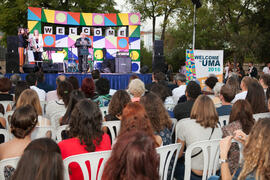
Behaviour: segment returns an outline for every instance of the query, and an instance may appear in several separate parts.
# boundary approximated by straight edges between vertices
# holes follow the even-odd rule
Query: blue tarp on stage
[[[122,89],[126,89],[128,85],[129,79],[132,74],[101,74],[101,77],[107,78],[110,82],[111,89],[117,89],[115,90]],[[56,88],[56,78],[61,74],[55,74],[45,73],[45,82],[49,84]],[[142,81],[146,84],[151,83],[152,81],[152,75],[150,74],[135,74],[139,76]],[[68,77],[70,76],[74,76],[78,78],[80,86],[82,81],[85,77],[91,77],[91,74],[63,74]],[[27,74],[20,74],[20,75],[24,81]],[[13,74],[6,74],[5,76],[9,78]]]

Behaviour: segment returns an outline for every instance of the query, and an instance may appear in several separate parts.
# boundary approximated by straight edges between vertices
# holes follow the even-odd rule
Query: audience
[[[99,70],[93,70],[91,74],[94,82],[95,84],[97,80],[100,79],[101,75],[100,77],[100,74]]]
[[[112,97],[110,102],[109,104],[108,113],[105,117],[105,121],[108,121],[121,120],[121,115],[122,117],[123,110],[128,103],[131,102],[131,99],[128,93],[124,90],[118,90]]]
[[[162,72],[158,71],[154,71],[152,74],[152,83],[148,84],[146,84],[145,88],[148,90],[150,90],[152,85],[156,83],[162,83],[164,84],[165,79],[166,81],[166,75]]]
[[[87,78],[87,77],[83,79],[81,87],[81,91],[84,92],[86,98],[93,98],[95,95],[95,84],[92,78]]]
[[[265,94],[267,89],[270,85],[270,74],[264,74],[260,76],[260,77],[259,81],[260,85],[263,87]]]
[[[231,101],[234,99],[235,95],[233,91],[227,86],[229,85],[223,85],[220,92],[220,99],[222,103],[222,106],[217,108],[218,109],[216,109],[219,116],[230,115],[232,108]]]
[[[159,96],[166,106],[167,103],[168,104],[174,104],[174,102],[170,92],[169,88],[164,85],[159,83],[156,83],[152,85],[150,91],[154,93]]]
[[[213,89],[214,95],[210,94],[207,96],[211,98],[215,106],[216,107],[217,107],[221,106],[222,102],[221,104],[220,95],[220,93],[221,89],[224,84],[220,82],[217,82]]]
[[[30,86],[25,82],[27,81],[18,81],[16,86],[15,89],[14,99],[14,103],[13,107],[8,107],[7,111],[15,110],[17,102],[19,98],[19,97],[24,90],[29,89],[30,89]]]
[[[71,114],[69,122],[69,129],[70,127],[69,133],[70,139],[63,140],[58,144],[61,150],[62,160],[70,156],[84,153],[100,151],[110,150],[111,146],[110,137],[102,132],[101,128],[102,122],[102,115],[97,105],[93,101],[84,99],[79,101],[76,105],[74,109]],[[78,180],[83,180],[83,175],[78,164],[71,164],[69,173],[71,179]],[[89,163],[88,166],[89,169]]]
[[[177,142],[181,143],[182,145],[179,156],[180,158],[183,154],[184,148],[189,146],[193,143],[205,140],[218,139],[222,137],[222,133],[220,128],[218,128],[218,115],[216,111],[215,107],[212,101],[208,96],[204,95],[200,95],[196,100],[192,108],[190,118],[192,119],[181,120],[178,125],[179,129],[178,130],[177,138]],[[204,165],[203,160],[203,156],[202,151],[198,151],[197,153],[192,156],[191,165],[192,170],[191,173],[191,179],[195,178],[202,175]],[[183,179],[184,173],[184,163],[178,160],[175,172],[175,179]]]
[[[143,96],[145,92],[145,86],[143,82],[139,79],[135,79],[130,82],[127,92],[128,91],[130,93],[131,97],[131,101],[134,102],[139,102],[142,95]]]
[[[72,84],[73,90],[78,90],[79,88],[79,84],[78,79],[74,76],[70,76],[67,80],[68,82]]]
[[[143,106],[137,102],[131,102],[127,104],[123,111],[121,122],[120,130],[119,135],[120,136],[132,130],[141,130],[145,132],[155,140],[156,144],[157,147],[161,146],[162,142],[162,138],[158,135],[156,135],[155,136],[154,131],[151,125],[150,120]]]
[[[33,141],[26,147],[14,173],[11,180],[18,180],[23,179],[28,180],[32,179],[41,180],[47,180],[51,179],[56,180],[64,180],[64,168],[60,150],[57,144],[52,140],[48,138],[42,138]]]
[[[60,99],[58,99],[57,88],[56,90],[50,91],[47,93],[46,100],[47,102],[52,101],[56,101]],[[56,85],[58,88],[58,84],[61,82],[66,81],[66,76],[64,75],[59,75],[56,79]]]
[[[218,81],[218,79],[216,77],[212,76],[211,76],[207,78],[205,82],[205,86],[206,85],[204,89],[203,88],[203,93],[207,95],[210,94],[214,94],[213,87],[214,89],[214,87]]]
[[[177,88],[173,89],[172,94],[173,100],[175,105],[176,104],[177,104],[180,97],[184,95],[185,95],[186,87],[186,76],[182,74],[179,73],[175,75],[175,82],[178,86]]]
[[[37,87],[37,75],[36,77],[35,73],[29,73],[28,75],[27,73],[26,80],[26,81],[30,87],[30,89],[35,90],[38,95],[40,101],[45,101],[46,99],[46,92],[44,90]]]
[[[134,74],[133,74],[129,77],[129,82],[128,83],[129,85],[131,81],[135,79],[140,79],[138,75]]]
[[[21,76],[18,74],[13,74],[10,78],[10,80],[12,84],[10,92],[10,94],[14,94],[15,90],[16,85],[17,87],[17,82],[21,81]]]
[[[11,85],[12,87],[11,81],[7,78],[3,77],[5,78],[0,78],[0,101],[13,101],[13,96],[9,94],[10,89],[11,91]]]
[[[187,98],[187,101],[182,103],[177,104],[175,107],[173,111],[174,113],[174,115],[177,120],[181,120],[181,119],[190,117],[190,113],[194,103],[196,99],[201,93],[201,89],[199,85],[194,81],[190,81],[187,86],[185,94]]]
[[[237,100],[242,99],[246,99],[248,89],[248,85],[252,82],[253,79],[251,77],[247,76],[245,76],[242,80],[240,86],[242,90],[240,93],[236,94],[234,99],[233,99],[232,103],[235,103]]]
[[[11,118],[10,123],[10,128],[11,132],[14,137],[13,139],[3,144],[0,144],[0,160],[6,159],[9,158],[18,157],[22,155],[24,150],[31,141],[31,134],[35,127],[38,121],[38,119],[37,121],[38,116],[35,110],[32,106],[28,105],[24,106],[22,106],[16,109]],[[5,169],[5,176],[6,178],[10,178],[10,177],[14,171],[14,168],[7,166]],[[33,172],[27,172],[27,173],[31,174]]]
[[[54,90],[54,87],[50,85],[45,82],[45,77],[43,72],[42,71],[38,71],[37,73],[36,71],[37,81],[37,86],[39,89],[43,89],[46,93],[50,91]]]
[[[240,90],[240,86],[239,79],[238,77],[233,75],[234,76],[232,76],[226,81],[226,85],[231,89],[232,89],[233,93],[236,94],[240,93],[241,92]]]
[[[110,83],[108,79],[104,78],[101,78],[96,81],[96,88],[97,94],[96,96],[92,98],[94,102],[96,102],[99,106],[100,107],[105,107],[109,105],[111,99],[111,95],[109,95],[110,89]]]
[[[152,137],[145,132],[141,131],[132,130],[132,131],[126,133],[121,136],[119,136],[117,141],[115,145],[113,146],[112,153],[105,166],[102,177],[102,180],[128,180],[126,179],[133,180],[137,179],[146,180],[155,180],[159,179],[159,174],[158,170],[159,166],[159,157],[155,149],[156,145]]]

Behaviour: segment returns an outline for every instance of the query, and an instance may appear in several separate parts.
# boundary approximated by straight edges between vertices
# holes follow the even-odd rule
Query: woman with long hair
[[[13,176],[12,176],[11,180],[18,180],[23,179],[28,180],[32,179],[39,180],[46,180],[50,179],[57,180],[64,180],[64,168],[60,150],[57,144],[52,140],[48,138],[41,138],[33,141],[27,146],[18,164]]]
[[[153,129],[151,125],[150,120],[143,106],[137,102],[131,102],[127,104],[123,111],[121,122],[121,126],[120,129],[119,136],[125,133],[135,129],[144,131],[155,140],[157,147],[162,145],[162,139],[159,135],[155,135]]]
[[[43,41],[42,36],[39,35],[39,31],[36,29],[35,28],[31,42],[31,44],[33,48],[34,60],[37,61],[42,61],[42,57],[41,57],[43,50]],[[37,63],[35,64],[37,64],[40,69],[41,67],[41,63],[39,62]]]
[[[90,100],[84,99],[78,102],[72,112],[69,121],[69,133],[70,139],[63,140],[58,144],[61,150],[62,160],[70,156],[75,155],[91,152],[110,150],[111,148],[111,144],[110,137],[102,132],[101,128],[102,124],[102,115],[99,108],[96,103]],[[70,179],[78,180],[83,179],[83,176],[79,166],[76,164],[70,164]]]
[[[159,179],[158,166],[159,168],[159,157],[155,149],[156,145],[152,137],[147,134],[146,132],[142,131],[133,130],[118,137],[118,139],[116,143],[113,147],[111,156],[107,162],[103,171],[102,180],[128,180],[126,179],[133,180],[137,179],[144,180],[155,180]]]
[[[83,79],[81,87],[81,91],[84,92],[86,98],[93,98],[95,94],[95,84],[92,78],[87,78],[87,77]]]
[[[167,110],[166,110],[162,101],[157,95],[151,92],[148,92],[150,93],[146,93],[141,99],[140,102],[144,107],[150,120],[152,126],[155,133],[155,134],[159,135],[162,139],[163,145],[168,145],[172,143],[171,134],[172,134],[171,130],[172,126],[172,122],[169,117]]]
[[[25,38],[24,36],[25,32],[24,28],[19,28],[18,31],[18,48],[19,60],[19,64],[20,68],[19,70],[21,73],[25,73],[23,71],[23,66],[25,62],[24,50],[25,46]]]
[[[231,76],[231,78],[230,76],[226,82],[226,85],[232,89],[233,93],[236,94],[240,93],[240,84],[238,78],[238,76]]]
[[[238,100],[233,105],[229,120],[229,124],[223,127],[222,126],[223,137],[230,136],[228,135],[233,135],[234,131],[238,130],[242,130],[245,134],[249,134],[255,122],[253,115],[251,106],[248,101],[244,100]],[[228,160],[231,173],[233,173],[239,168],[239,164],[238,164],[240,156],[239,152],[239,148],[237,144],[235,142],[234,145],[233,143],[229,152]]]

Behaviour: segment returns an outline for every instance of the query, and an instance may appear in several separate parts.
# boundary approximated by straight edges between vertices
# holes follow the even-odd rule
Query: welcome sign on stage
[[[126,52],[130,57],[132,61],[132,72],[139,72],[140,68],[140,13],[116,13],[112,14],[92,13],[69,12],[45,9],[33,7],[28,7],[28,27],[31,35],[36,28],[43,37],[44,47],[56,48],[55,52],[59,52],[64,53],[66,62],[72,59],[78,60],[78,53],[77,48],[74,47],[74,44],[79,37],[81,32],[85,33],[89,39],[92,47],[89,51],[93,58],[94,62],[94,67],[99,67],[104,59],[114,59],[118,52]],[[103,55],[103,49],[106,48],[106,55]],[[63,48],[62,52],[57,50],[57,48]]]
[[[186,64],[187,80],[189,81],[198,79],[196,80],[200,81],[202,87],[206,86],[205,85],[205,81],[210,75],[214,75],[218,78],[219,82],[223,82],[223,50],[186,50]]]

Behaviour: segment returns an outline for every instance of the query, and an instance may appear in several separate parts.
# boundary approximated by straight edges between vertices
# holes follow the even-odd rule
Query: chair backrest
[[[191,118],[185,118],[180,120],[176,123],[175,132],[175,142],[177,142],[177,138],[179,137],[177,137],[178,133],[179,129],[178,131],[179,127],[180,123],[179,124],[180,121],[189,119]]]
[[[35,127],[34,131],[31,134],[31,139],[34,140],[39,138],[43,138],[45,137],[50,138],[54,140],[56,140],[55,128],[53,127],[45,127],[41,126],[43,127]]]
[[[239,157],[239,164],[242,164],[243,160],[243,151],[244,145],[240,142],[233,139],[232,138],[232,143],[237,143],[238,144],[240,156]]]
[[[62,133],[63,131],[68,129],[69,126],[67,125],[61,125],[63,126],[59,126],[56,131],[56,141],[58,142],[62,141]]]
[[[10,132],[9,134],[8,130],[4,129],[0,129],[0,135],[3,135],[4,137],[4,142],[8,142],[10,139]]]
[[[212,140],[208,140],[204,141],[196,142],[188,146],[185,153],[185,175],[184,180],[188,180],[190,179],[191,171],[191,158],[193,150],[198,148],[202,150],[202,152],[204,163],[203,175],[202,180],[207,180],[210,176],[215,175],[216,175],[216,171],[218,167],[219,153],[219,145],[220,139],[216,139]]]
[[[103,119],[108,113],[108,106],[104,106],[106,107],[100,107],[100,108],[102,115]]]
[[[111,136],[111,142],[113,143],[115,139],[118,135],[120,129],[121,121],[106,121],[102,123],[102,127],[107,127],[109,129]]]
[[[175,118],[171,118],[172,124],[172,130],[171,133],[172,131],[171,136],[172,137],[175,130],[176,125],[177,123],[177,119]]]
[[[219,123],[218,123],[220,127],[221,127],[225,126],[229,124],[229,117],[231,116],[228,115],[224,115],[226,116],[219,116]]]
[[[6,112],[4,116],[6,123],[6,129],[9,130],[10,129],[10,125],[8,120],[10,116],[11,117],[13,115],[14,111],[9,111],[7,112]]]
[[[42,112],[44,116],[46,113],[46,108],[47,102],[45,101],[40,101],[41,106],[42,108]]]
[[[12,105],[11,106],[15,103],[12,101],[0,101],[0,105],[1,103],[4,107],[5,113],[7,108],[8,104]]]
[[[103,151],[99,152],[95,152],[87,153],[71,156],[65,159],[64,158],[65,177],[64,179],[67,180],[69,179],[69,164],[73,162],[74,162],[78,163],[82,171],[84,179],[89,179],[89,173],[86,164],[87,161],[89,161],[90,165],[91,176],[91,180],[101,180],[102,175],[104,168],[105,165],[111,154],[111,151]],[[100,164],[100,168],[99,166]]]
[[[60,125],[59,119],[64,116],[65,112],[66,111],[59,111],[55,113],[51,116],[50,121],[51,119],[51,124],[56,130]]]
[[[174,158],[173,167],[171,175],[171,180],[173,179],[174,170],[175,168],[179,153],[180,150],[182,145],[179,143],[175,144],[173,144],[156,148],[157,153],[160,155],[160,161],[159,170],[160,180],[167,180],[168,174],[169,165],[170,165],[172,158]]]
[[[171,111],[173,111],[175,106],[177,105],[174,104],[164,104],[164,105],[166,109],[166,110]]]
[[[6,166],[10,166],[14,168],[15,170],[19,161],[20,157],[16,157],[14,158],[10,158],[1,160],[0,163],[0,179],[3,180],[5,179],[4,172],[4,170]]]
[[[255,120],[256,121],[257,121],[261,118],[270,118],[270,112],[265,112],[267,113],[262,113],[254,114],[253,117]]]

